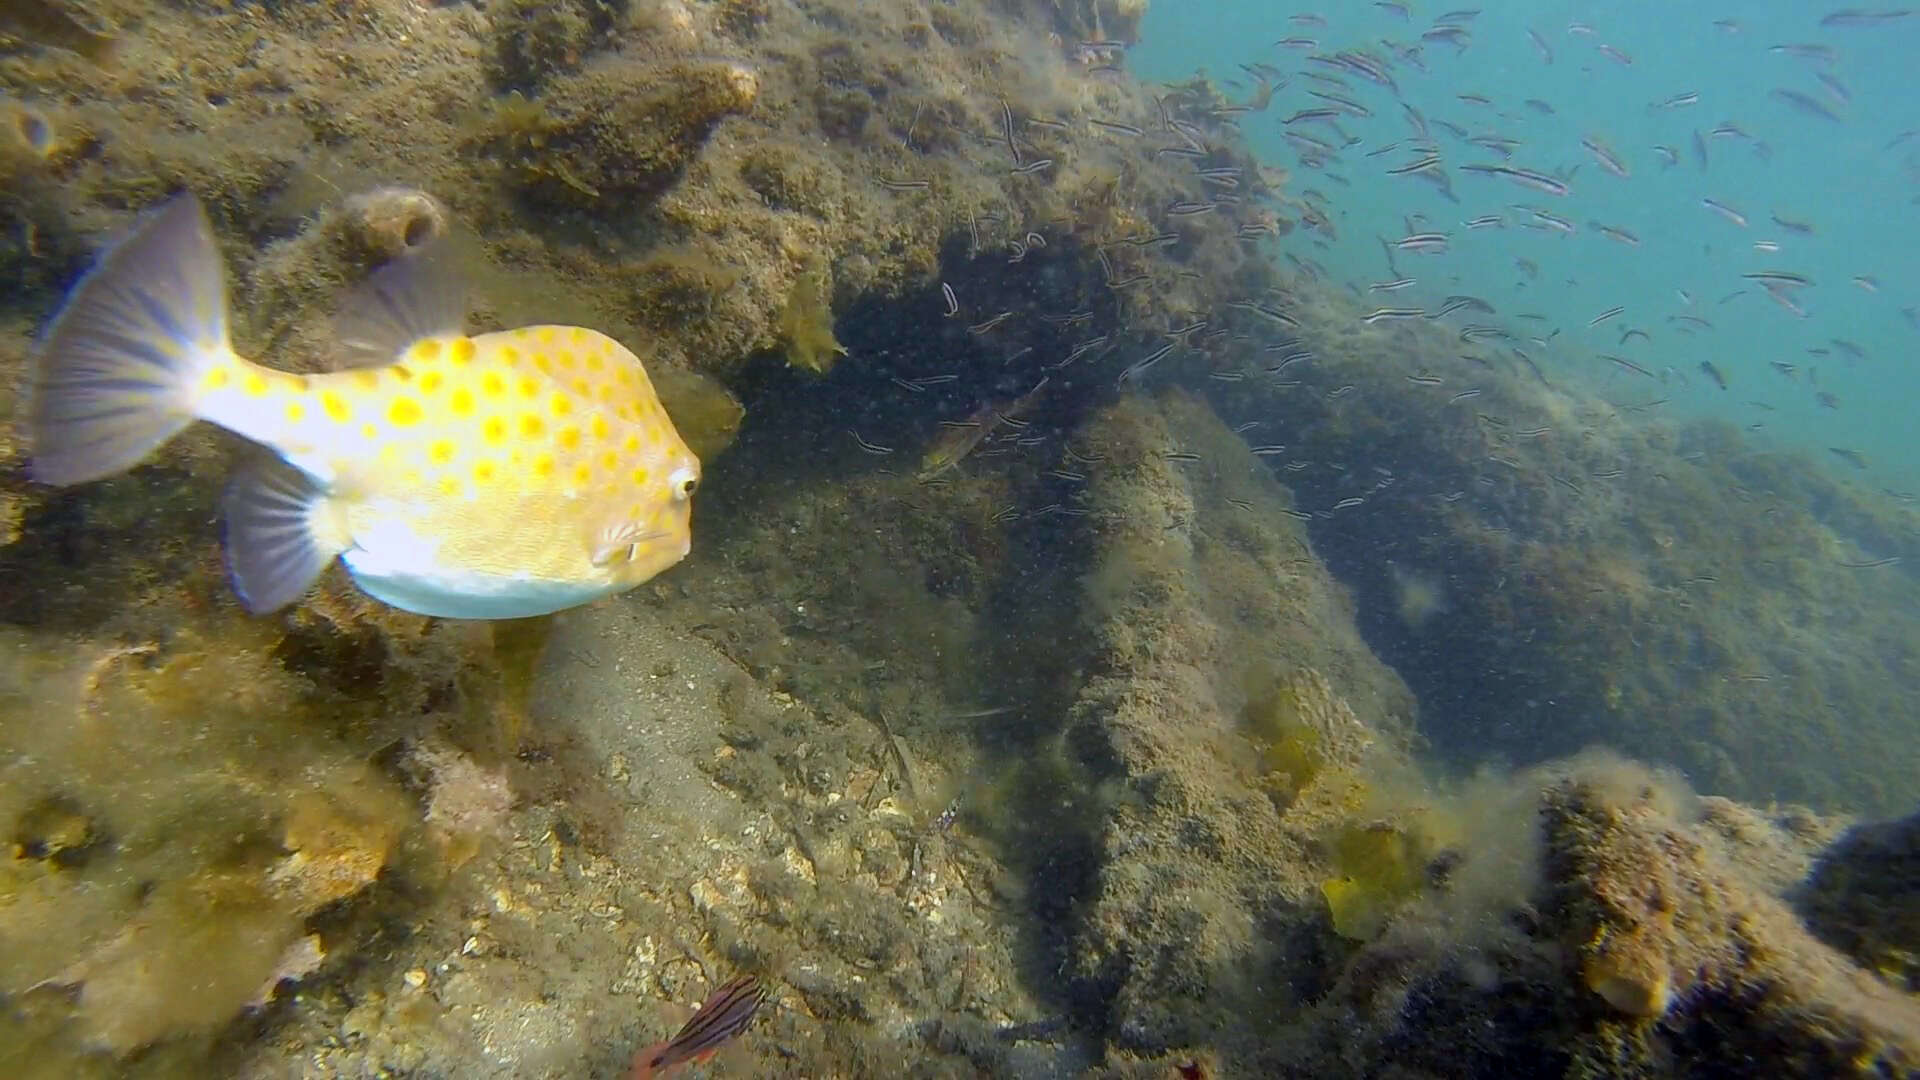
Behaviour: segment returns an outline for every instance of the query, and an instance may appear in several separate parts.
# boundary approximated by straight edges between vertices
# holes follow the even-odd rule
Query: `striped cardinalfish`
[[[40,348],[31,385],[32,477],[43,483],[69,486],[130,470],[195,420],[208,420],[275,452],[234,477],[224,501],[228,564],[235,589],[249,610],[265,613],[293,603],[337,557],[365,592],[398,608],[431,616],[494,619],[546,614],[631,588],[678,562],[690,549],[690,504],[701,466],[675,430],[637,356],[609,336],[579,327],[539,326],[472,336],[464,334],[465,296],[444,260],[431,251],[389,262],[350,297],[336,330],[351,367],[324,374],[290,374],[243,359],[231,349],[224,269],[201,204],[186,194],[153,211],[76,286]]]
[[[643,1049],[634,1059],[629,1080],[647,1080],[664,1075],[682,1064],[703,1062],[712,1057],[721,1046],[741,1034],[754,1018],[765,996],[765,989],[754,975],[741,975],[726,983],[712,993],[673,1037]]]

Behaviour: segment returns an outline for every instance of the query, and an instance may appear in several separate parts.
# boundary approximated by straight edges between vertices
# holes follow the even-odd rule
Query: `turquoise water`
[[[1863,454],[1871,482],[1905,493],[1920,489],[1920,462],[1909,437],[1920,331],[1920,267],[1913,246],[1920,217],[1920,134],[1920,99],[1912,94],[1911,57],[1920,54],[1920,14],[1866,26],[1821,26],[1830,9],[1789,2],[1715,6],[1648,3],[1487,5],[1463,26],[1462,46],[1420,39],[1450,9],[1419,4],[1405,20],[1389,5],[1307,8],[1224,0],[1203,5],[1154,5],[1130,62],[1144,79],[1183,80],[1199,69],[1252,91],[1242,64],[1270,63],[1289,75],[1267,110],[1243,115],[1241,126],[1260,157],[1294,170],[1289,192],[1323,191],[1339,237],[1310,250],[1297,232],[1283,249],[1312,256],[1338,281],[1366,285],[1408,275],[1419,283],[1401,292],[1365,295],[1364,306],[1435,307],[1446,294],[1474,294],[1492,303],[1516,340],[1549,373],[1588,372],[1610,401],[1723,419],[1749,429],[1757,447],[1800,448],[1850,473],[1832,446]],[[1309,89],[1339,93],[1372,111],[1337,121],[1353,141],[1315,168],[1284,137],[1286,117],[1324,104]],[[1295,35],[1318,40],[1321,54],[1356,48],[1389,60],[1399,93],[1344,73],[1350,91],[1312,80],[1311,50],[1273,45]],[[1388,174],[1422,156],[1403,103],[1425,115],[1458,204],[1415,177]],[[1459,168],[1483,162],[1566,176],[1570,192],[1561,198]],[[1404,237],[1410,225],[1451,234],[1444,255],[1400,254],[1391,273],[1378,240]],[[1795,296],[1804,318],[1778,305],[1742,274],[1779,270],[1811,279]],[[1510,160],[1450,133],[1440,122],[1518,140]],[[1609,175],[1581,143],[1590,136],[1614,149],[1630,175]],[[1537,206],[1574,224],[1574,233],[1523,227]],[[1837,121],[1808,113],[1773,92],[1802,93],[1833,112]],[[1829,59],[1807,58],[1774,49],[1805,44],[1832,50]],[[1306,120],[1293,127],[1340,147],[1338,134]],[[1708,197],[1743,214],[1745,228],[1701,205]],[[1500,213],[1507,227],[1468,230],[1466,220]],[[1615,354],[1655,374],[1644,378],[1599,356]],[[1595,223],[1632,232],[1638,247],[1608,237]],[[1705,360],[1726,376],[1723,391],[1699,367]],[[1617,305],[1625,311],[1590,328],[1588,320]],[[1777,225],[1774,217],[1813,227],[1806,235]],[[1679,161],[1665,165],[1654,147],[1671,147]],[[1697,103],[1662,107],[1681,94],[1698,94]],[[1537,281],[1516,266],[1521,258],[1539,266]],[[1289,20],[1318,10],[1326,25]],[[1706,167],[1695,157],[1695,132],[1706,146]],[[1604,43],[1632,60],[1629,65],[1600,51]],[[1525,338],[1561,332],[1544,347]],[[1619,340],[1634,327],[1650,337]],[[1417,59],[1395,53],[1419,45]]]

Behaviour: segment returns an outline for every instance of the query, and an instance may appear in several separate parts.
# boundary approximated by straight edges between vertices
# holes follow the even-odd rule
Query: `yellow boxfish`
[[[194,420],[209,420],[275,452],[233,478],[224,501],[228,563],[235,589],[250,611],[272,611],[297,600],[336,556],[367,593],[398,608],[436,617],[507,618],[548,613],[633,587],[681,560],[690,549],[690,510],[701,467],[665,412],[638,357],[593,329],[537,325],[470,337],[462,333],[466,298],[444,260],[431,250],[386,264],[351,295],[337,323],[340,341],[356,367],[304,376],[266,368],[235,355],[229,342],[224,269],[202,207],[186,194],[152,212],[77,285],[40,349],[31,388],[32,476],[42,482],[66,486],[129,470]]]

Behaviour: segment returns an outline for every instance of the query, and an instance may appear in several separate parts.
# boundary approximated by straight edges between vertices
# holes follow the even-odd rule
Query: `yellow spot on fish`
[[[444,378],[438,370],[429,370],[422,373],[418,382],[418,389],[424,394],[432,394],[443,384]]]
[[[475,408],[475,401],[472,391],[465,387],[457,387],[451,392],[448,405],[450,410],[454,416],[463,418],[471,415]]]
[[[373,371],[361,369],[352,372],[351,379],[356,388],[366,391],[376,390],[379,386],[379,375]]]
[[[578,427],[568,424],[560,429],[557,436],[560,446],[566,450],[572,450],[578,448],[581,438],[581,433]]]
[[[591,479],[591,466],[583,462],[574,466],[572,471],[574,484],[579,488],[587,487]]]
[[[530,400],[537,397],[539,389],[539,381],[532,376],[521,376],[518,381],[517,388],[521,397]]]
[[[634,381],[634,373],[630,366],[623,366],[616,367],[615,374],[615,378],[617,382],[624,386],[629,385]]]
[[[527,438],[536,438],[545,433],[545,423],[537,414],[527,413],[521,416],[520,426],[522,435]]]
[[[290,401],[286,407],[285,413],[287,421],[291,423],[299,423],[304,419],[305,411],[304,405],[298,401]]]
[[[517,365],[521,358],[519,350],[511,346],[502,346],[498,353],[499,358],[503,365],[510,367]]]
[[[207,373],[203,381],[204,388],[210,390],[216,390],[223,389],[231,383],[232,372],[229,368],[221,366],[214,368]]]
[[[416,342],[409,352],[410,358],[419,361],[433,361],[438,359],[442,350],[442,342],[437,339],[426,339]]]
[[[603,415],[597,413],[592,416],[590,426],[593,437],[597,440],[604,440],[608,438],[610,433],[609,424]]]
[[[429,457],[434,464],[443,465],[450,463],[453,459],[456,451],[454,443],[448,439],[439,439],[430,444]]]
[[[500,397],[505,393],[507,388],[505,378],[497,371],[488,371],[482,378],[482,390],[488,397]]]
[[[401,396],[392,400],[387,411],[388,422],[397,427],[407,427],[418,423],[423,417],[424,413],[419,403],[410,397]]]
[[[551,397],[550,407],[553,414],[557,417],[564,417],[571,413],[573,406],[571,399],[562,393],[556,393]]]
[[[471,338],[463,336],[453,341],[449,354],[449,361],[456,366],[465,366],[474,359],[476,351],[475,345]]]
[[[650,480],[650,471],[644,467],[636,467],[631,474],[631,481],[636,486],[645,486]],[[634,515],[637,516],[639,509],[637,506],[634,511]]]
[[[582,378],[573,381],[571,385],[575,392],[581,396],[586,397],[590,396],[592,388],[591,382],[588,379]]]
[[[473,470],[473,475],[476,482],[482,484],[491,482],[496,478],[497,466],[491,459],[482,459],[474,463]]]
[[[603,358],[598,351],[592,351],[586,354],[585,365],[588,370],[597,372],[603,370],[605,366]]]
[[[602,469],[609,473],[613,472],[618,469],[619,461],[617,454],[612,451],[605,451],[600,458],[600,462]]]
[[[554,362],[555,366],[564,369],[570,370],[574,365],[574,356],[570,351],[563,349],[553,354]]]
[[[454,496],[461,494],[463,487],[459,478],[451,474],[446,474],[439,479],[439,489],[443,495]]]
[[[321,396],[322,405],[329,418],[338,423],[345,423],[351,419],[352,411],[350,407],[341,395],[333,391],[324,391]]]
[[[243,391],[251,396],[264,396],[268,391],[269,387],[266,379],[260,372],[246,372],[243,382]]]
[[[483,426],[483,433],[485,438],[489,443],[497,445],[504,443],[507,437],[508,429],[505,419],[499,416],[493,416],[488,418]]]
[[[636,435],[628,434],[624,439],[622,443],[622,450],[630,454],[638,452],[640,448],[640,440]]]
[[[594,395],[599,402],[603,404],[608,404],[612,402],[615,394],[615,388],[610,384],[602,383],[598,388]]]
[[[554,342],[555,336],[554,331],[549,327],[541,327],[535,334],[536,339],[542,346],[550,345]]]
[[[555,469],[555,461],[551,455],[543,453],[536,456],[532,463],[533,470],[537,476],[544,478],[550,477]]]
[[[583,328],[579,327],[572,327],[569,331],[569,338],[572,343],[576,345],[583,343],[586,340],[588,332]]]

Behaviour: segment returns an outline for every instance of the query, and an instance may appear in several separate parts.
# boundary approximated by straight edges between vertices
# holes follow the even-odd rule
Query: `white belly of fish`
[[[374,598],[408,611],[444,618],[500,619],[540,615],[582,604],[619,590],[622,586],[610,580],[553,580],[446,565],[439,555],[440,543],[391,520],[354,538],[355,543],[340,556],[359,586]]]

